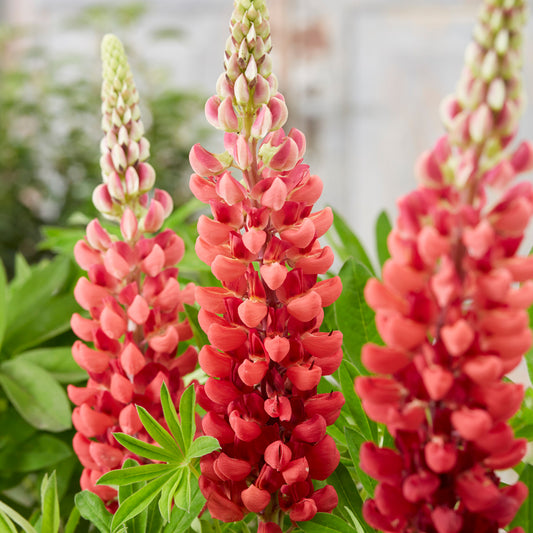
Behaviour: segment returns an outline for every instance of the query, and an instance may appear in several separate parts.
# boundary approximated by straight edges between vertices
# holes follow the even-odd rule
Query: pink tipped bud
[[[270,99],[271,92],[269,83],[263,76],[259,75],[256,79],[256,84],[254,88],[253,97],[254,104],[257,106],[268,103]]]
[[[114,206],[113,201],[109,192],[107,185],[103,184],[99,184],[95,189],[92,196],[93,203],[98,211],[104,214],[108,214],[112,211]]]
[[[155,171],[151,165],[147,163],[139,163],[137,166],[137,172],[139,179],[139,191],[143,193],[151,190],[154,185],[155,181]]]
[[[219,98],[222,99],[228,97],[233,97],[233,88],[226,74],[222,73],[219,77],[216,84],[216,92]]]
[[[511,160],[511,164],[516,172],[527,172],[533,168],[533,144],[527,141],[523,141],[519,146],[513,154]]]
[[[218,120],[220,128],[226,131],[237,131],[239,128],[239,121],[233,106],[233,102],[231,97],[226,97],[221,103],[218,108]]]
[[[206,118],[211,125],[216,128],[219,128],[218,110],[220,106],[221,100],[218,96],[211,96],[207,101],[204,109]]]
[[[109,176],[107,185],[109,193],[113,199],[120,203],[124,202],[125,198],[125,193],[121,178],[118,173],[114,172]]]
[[[493,113],[489,107],[485,104],[481,104],[473,113],[469,123],[469,132],[472,139],[475,143],[480,143],[487,139],[491,132],[494,126]]]
[[[254,122],[251,129],[251,136],[258,139],[262,138],[268,134],[272,127],[272,114],[270,110],[267,106],[263,104],[259,110],[257,114]]]
[[[139,177],[137,172],[134,167],[129,166],[127,169],[125,175],[125,190],[127,195],[132,196],[139,192]]]
[[[229,205],[234,205],[242,201],[246,196],[246,191],[242,185],[229,173],[224,173],[217,182],[216,189],[217,194]]]
[[[127,160],[126,155],[122,147],[118,144],[113,146],[111,153],[112,162],[114,167],[117,171],[124,172],[127,166]]]
[[[265,165],[276,171],[287,171],[293,169],[298,160],[299,149],[295,141],[288,137],[282,142],[282,144],[276,147],[264,145],[260,149],[259,154]]]
[[[277,130],[283,126],[286,122],[288,118],[288,110],[286,105],[284,101],[278,98],[274,97],[269,101],[268,106],[272,115],[272,131]]]
[[[164,212],[164,218],[166,218],[172,213],[173,207],[173,202],[172,198],[169,193],[163,190],[159,189],[155,189],[154,194],[154,199],[162,205]]]
[[[208,177],[214,174],[218,174],[222,172],[232,164],[231,156],[226,154],[216,155],[206,150],[199,144],[195,144],[192,148],[189,155],[189,160],[192,167],[195,172],[202,177]]]
[[[111,245],[111,239],[109,235],[106,230],[102,227],[100,223],[97,219],[93,219],[87,226],[86,233],[88,242],[92,247],[101,251],[106,251]]]
[[[244,74],[240,74],[238,78],[236,79],[234,87],[234,93],[237,104],[243,106],[247,105],[250,98],[250,91],[247,80]]]
[[[137,220],[132,210],[128,207],[124,212],[121,219],[120,226],[121,232],[125,240],[129,241],[133,240],[137,233],[138,227]]]
[[[158,231],[161,227],[163,223],[165,218],[164,213],[164,209],[160,202],[152,200],[149,208],[144,219],[143,224],[144,232],[151,233]]]
[[[298,148],[298,159],[302,159],[304,155],[306,148],[306,142],[305,135],[299,130],[295,128],[292,128],[287,136],[295,142]]]

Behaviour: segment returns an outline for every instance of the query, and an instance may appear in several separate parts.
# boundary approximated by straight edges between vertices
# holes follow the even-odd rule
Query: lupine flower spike
[[[522,385],[503,380],[504,375],[516,367],[532,342],[527,309],[533,302],[533,258],[516,255],[533,210],[533,186],[528,182],[514,183],[517,175],[533,167],[533,146],[525,141],[515,151],[508,146],[515,135],[523,102],[521,75],[521,30],[527,13],[524,0],[485,0],[472,41],[466,52],[466,64],[456,94],[445,101],[441,109],[447,133],[417,162],[418,189],[399,200],[399,217],[388,241],[391,258],[383,267],[383,281],[370,280],[365,289],[366,300],[376,312],[376,324],[386,346],[365,345],[361,358],[368,369],[379,376],[356,378],[356,389],[370,418],[387,425],[398,451],[366,443],[360,449],[361,469],[379,481],[373,498],[364,503],[364,517],[371,526],[384,532],[465,533],[496,533],[509,524],[529,492],[525,484],[502,485],[496,471],[516,466],[526,453],[526,439],[515,439],[508,422],[520,405],[524,393]],[[521,526],[511,532],[523,533]]]
[[[287,134],[281,129],[287,118],[287,108],[272,70],[269,16],[264,0],[236,0],[225,55],[225,71],[217,82],[217,94],[206,102],[206,116],[211,124],[224,132],[225,153],[216,155],[195,144],[189,156],[194,172],[189,183],[194,195],[211,207],[212,217],[202,216],[198,223],[197,253],[222,283],[222,288],[197,288],[196,297],[201,306],[199,320],[211,343],[200,350],[199,363],[210,378],[198,392],[199,403],[207,411],[202,422],[203,432],[218,439],[223,449],[202,458],[200,484],[212,517],[226,522],[237,521],[250,512],[259,514],[259,533],[281,533],[284,515],[295,521],[310,520],[318,511],[331,512],[339,498],[331,485],[315,490],[312,480],[325,480],[339,464],[339,453],[332,438],[326,434],[326,427],[335,421],[344,402],[341,392],[316,394],[320,377],[335,372],[342,359],[340,331],[320,333],[324,307],[335,301],[342,289],[338,277],[317,282],[317,275],[325,273],[333,261],[332,251],[317,241],[333,222],[330,208],[311,212],[322,191],[322,182],[302,163],[306,137],[294,128]]]
[[[75,289],[76,300],[92,317],[87,319],[75,313],[71,320],[72,329],[81,340],[76,341],[72,350],[74,359],[90,376],[86,387],[69,386],[68,393],[74,405],[73,422],[77,432],[73,440],[74,449],[84,467],[80,486],[95,492],[112,510],[116,505],[116,491],[110,487],[94,485],[98,478],[111,469],[119,468],[127,457],[135,457],[116,442],[112,433],[119,431],[153,442],[139,420],[135,405],[144,406],[158,421],[163,420],[159,392],[164,380],[177,406],[183,387],[182,376],[194,369],[197,361],[196,350],[191,346],[176,358],[178,343],[193,337],[189,325],[178,317],[184,303],[193,304],[195,288],[191,285],[182,290],[177,280],[178,269],[173,266],[183,257],[184,247],[182,239],[169,229],[150,237],[145,235],[159,231],[172,208],[171,198],[166,192],[156,189],[151,193],[155,179],[154,169],[147,163],[149,144],[145,138],[138,105],[138,95],[122,45],[116,37],[108,34],[102,42],[103,73],[102,102],[104,137],[101,144],[101,163],[103,182],[94,192],[94,204],[105,217],[119,222],[122,239],[111,236],[96,219],[88,223],[86,239],[78,242],[74,251],[77,262],[89,275],[79,279]]]

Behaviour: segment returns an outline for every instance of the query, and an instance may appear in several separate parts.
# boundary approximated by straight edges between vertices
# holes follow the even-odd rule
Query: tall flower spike
[[[417,164],[420,187],[399,201],[399,217],[388,241],[391,257],[383,267],[383,281],[370,280],[365,289],[366,300],[376,312],[376,325],[387,346],[365,345],[361,358],[368,369],[379,376],[357,378],[355,387],[370,418],[387,425],[399,452],[366,443],[360,448],[361,469],[379,481],[373,498],[365,502],[363,511],[368,524],[385,532],[470,533],[496,533],[509,524],[529,492],[524,484],[502,485],[496,471],[516,466],[526,453],[526,439],[515,439],[508,423],[523,399],[523,386],[502,380],[503,376],[517,366],[532,342],[527,309],[533,303],[533,259],[516,254],[533,211],[533,186],[527,182],[513,183],[516,175],[533,167],[532,146],[524,142],[513,152],[508,146],[514,137],[523,100],[521,80],[521,31],[527,11],[524,0],[485,1],[466,58],[466,65],[456,93],[442,104],[443,118],[447,133],[430,152],[423,153]],[[519,526],[513,532],[524,532]]]
[[[325,273],[333,261],[333,253],[317,241],[332,224],[331,209],[311,212],[322,191],[322,183],[302,162],[306,137],[295,128],[287,134],[281,129],[287,118],[287,109],[272,71],[269,17],[264,0],[239,0],[235,3],[225,55],[225,71],[217,82],[217,94],[206,103],[206,116],[213,125],[226,132],[224,138],[225,153],[213,154],[196,144],[189,155],[195,173],[189,182],[194,195],[211,206],[212,216],[199,218],[196,251],[222,283],[222,288],[197,288],[196,297],[202,307],[198,318],[211,343],[199,352],[199,363],[210,378],[198,392],[199,402],[206,411],[202,424],[203,432],[218,439],[223,449],[202,458],[200,486],[212,516],[225,522],[238,521],[249,511],[259,515],[258,532],[280,533],[285,514],[293,521],[310,520],[318,511],[329,512],[337,505],[337,494],[331,485],[315,491],[312,479],[325,480],[337,466],[340,455],[325,428],[336,420],[344,400],[341,393],[316,394],[320,377],[334,372],[342,361],[341,332],[320,333],[324,307],[334,302],[342,288],[338,277],[317,282],[317,275]]]
[[[177,280],[178,269],[173,266],[183,257],[184,247],[182,239],[169,229],[150,238],[144,235],[158,230],[171,208],[170,195],[156,189],[150,201],[147,194],[153,187],[155,176],[153,168],[147,163],[148,141],[144,138],[137,93],[122,45],[115,36],[107,35],[102,44],[104,81],[102,92],[103,127],[105,134],[102,144],[102,171],[105,183],[97,187],[94,195],[96,207],[106,216],[120,222],[122,241],[110,235],[96,219],[88,224],[86,238],[76,244],[74,252],[78,264],[88,272],[88,278],[81,277],[75,288],[76,301],[90,314],[90,319],[74,313],[71,323],[72,329],[81,340],[76,341],[72,350],[74,359],[90,376],[86,387],[69,386],[68,393],[74,405],[73,422],[77,431],[72,444],[84,468],[80,486],[98,494],[111,510],[116,507],[116,491],[110,487],[94,485],[99,477],[111,469],[120,468],[124,460],[133,455],[118,444],[112,433],[120,431],[152,443],[137,415],[135,405],[143,405],[158,421],[163,419],[159,396],[161,384],[165,381],[177,406],[184,387],[182,376],[192,371],[197,363],[197,353],[191,345],[176,358],[178,343],[193,337],[188,323],[179,319],[184,303],[194,303],[194,286],[190,284],[182,290]]]

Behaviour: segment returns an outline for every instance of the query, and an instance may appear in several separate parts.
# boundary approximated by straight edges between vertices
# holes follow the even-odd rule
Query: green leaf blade
[[[136,483],[144,482],[166,473],[176,468],[167,464],[157,464],[150,464],[126,467],[121,468],[123,469],[112,470],[106,473],[98,479],[97,484],[102,485],[124,486]]]
[[[69,401],[64,390],[50,374],[41,368],[29,362],[17,358],[0,364],[0,383],[9,399],[22,417],[35,428],[53,432],[63,431],[71,427],[71,413]]]
[[[183,393],[181,397],[179,410],[181,419],[181,429],[184,441],[185,449],[186,454],[193,441],[196,430],[195,413],[195,394],[194,385],[190,385]]]
[[[376,246],[378,258],[381,268],[390,255],[387,244],[387,238],[392,229],[392,224],[386,212],[382,211],[379,215],[377,220],[375,229],[376,239]]]
[[[150,415],[146,409],[140,406],[137,406],[139,417],[143,425],[152,438],[164,449],[172,455],[175,460],[182,460],[183,456],[176,442],[168,432]]]
[[[100,498],[95,494],[87,490],[85,490],[75,495],[75,504],[82,517],[92,523],[102,533],[110,533],[111,523],[113,515],[108,511]]]
[[[123,446],[133,453],[142,457],[156,461],[169,462],[175,459],[174,455],[161,448],[151,444],[146,443],[129,435],[122,433],[114,433],[115,439]]]
[[[216,438],[208,436],[201,436],[194,440],[188,452],[187,457],[189,460],[195,458],[202,457],[220,448],[220,444]]]

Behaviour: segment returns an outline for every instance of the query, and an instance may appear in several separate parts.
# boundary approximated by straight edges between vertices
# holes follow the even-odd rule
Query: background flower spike
[[[533,261],[516,254],[533,211],[533,188],[530,182],[515,183],[516,174],[531,167],[531,145],[523,142],[514,152],[511,146],[524,100],[520,73],[522,30],[527,11],[523,0],[484,1],[456,93],[443,102],[441,112],[447,134],[419,159],[416,168],[420,183],[417,189],[399,200],[399,216],[388,240],[391,257],[383,267],[383,281],[369,280],[364,293],[368,303],[376,312],[376,326],[387,347],[365,345],[362,357],[365,367],[381,375],[356,378],[355,388],[369,417],[386,425],[400,453],[368,443],[361,448],[360,467],[379,482],[373,497],[364,503],[363,516],[372,527],[386,532],[431,531],[451,533],[480,531],[496,533],[511,522],[528,493],[526,484],[502,485],[496,469],[515,467],[526,454],[526,439],[514,437],[508,421],[518,409],[524,393],[523,386],[503,379],[504,375],[516,367],[532,343],[527,309],[533,302]],[[392,471],[383,472],[382,461],[389,461]]]
[[[104,473],[121,467],[125,459],[134,456],[114,439],[113,433],[122,432],[147,442],[154,442],[138,417],[135,405],[140,404],[158,421],[164,419],[159,394],[162,382],[166,382],[173,402],[176,406],[184,389],[182,377],[193,370],[196,364],[196,351],[191,345],[176,358],[178,344],[191,338],[192,332],[187,322],[181,318],[184,303],[191,305],[195,302],[193,284],[181,289],[177,280],[178,270],[174,265],[183,257],[184,241],[168,228],[152,237],[145,234],[158,231],[171,209],[170,195],[156,189],[150,201],[146,194],[154,186],[155,172],[148,162],[149,144],[144,137],[138,104],[139,99],[122,45],[114,35],[107,35],[102,42],[103,73],[102,104],[104,137],[101,144],[102,152],[101,164],[104,181],[95,191],[95,205],[104,215],[120,224],[121,240],[107,232],[96,219],[88,224],[86,239],[78,242],[74,251],[76,259],[89,276],[80,278],[75,290],[76,301],[91,314],[89,320],[75,313],[71,322],[72,329],[83,341],[76,341],[72,349],[74,360],[90,374],[86,388],[69,386],[68,394],[75,406],[72,418],[77,432],[74,438],[74,449],[84,467],[80,486],[97,494],[113,512],[118,506],[116,489],[95,483]]]

